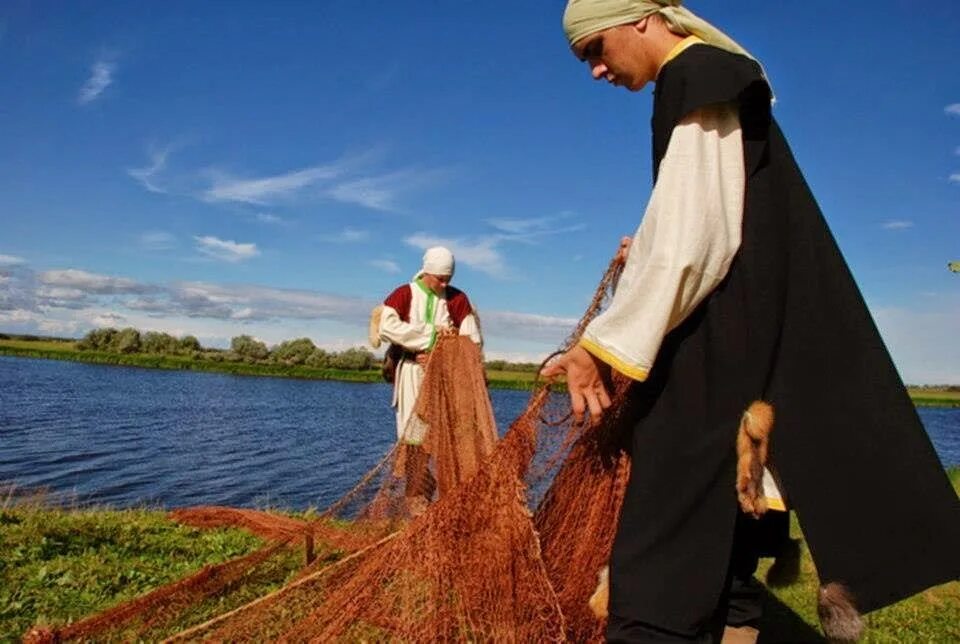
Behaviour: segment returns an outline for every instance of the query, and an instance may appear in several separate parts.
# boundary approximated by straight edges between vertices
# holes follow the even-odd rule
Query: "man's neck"
[[[651,55],[651,60],[655,61],[657,73],[669,59],[673,50],[686,38],[669,31],[664,25],[661,32],[656,34],[656,37],[649,39],[648,44]]]
[[[697,36],[691,35],[680,40],[668,53],[661,63],[657,71],[657,78],[665,65],[678,56],[689,47],[696,44],[703,44],[703,40]]]

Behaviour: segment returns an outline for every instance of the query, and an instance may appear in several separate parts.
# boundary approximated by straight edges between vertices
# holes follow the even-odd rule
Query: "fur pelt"
[[[864,626],[860,613],[856,608],[852,594],[846,587],[839,583],[832,582],[820,587],[818,595],[818,613],[824,633],[831,642],[856,642],[863,634]]]
[[[598,585],[588,601],[588,605],[595,616],[599,619],[606,619],[608,615],[609,593],[609,566],[605,566],[598,572]]]
[[[374,349],[380,348],[382,341],[380,335],[380,324],[383,308],[384,308],[382,304],[375,307],[371,312],[368,329],[368,338],[369,342]]]
[[[780,588],[792,585],[798,580],[800,575],[801,553],[800,541],[796,539],[788,539],[776,556],[774,562],[768,570],[765,577],[766,585],[773,588]]]
[[[774,424],[774,411],[771,405],[763,401],[755,401],[750,405],[741,418],[736,441],[737,457],[737,474],[736,485],[738,500],[743,512],[757,518],[763,515],[768,509],[762,486],[763,470],[767,460],[769,445],[769,438]]]

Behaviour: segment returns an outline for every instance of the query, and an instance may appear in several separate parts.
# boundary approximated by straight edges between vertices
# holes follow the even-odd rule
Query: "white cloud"
[[[944,108],[945,113],[949,115],[953,115],[960,116],[960,103],[956,103],[948,105]]]
[[[21,309],[13,309],[9,310],[0,310],[0,323],[5,324],[20,324],[28,322],[38,322],[42,318],[33,311]]]
[[[525,363],[540,364],[552,351],[525,352],[523,351],[505,351],[495,350],[489,351],[485,350],[484,353],[485,360],[489,361],[496,360],[502,360],[513,363]]]
[[[882,228],[889,230],[898,230],[907,229],[913,227],[914,223],[912,221],[900,220],[891,220],[883,223]]]
[[[284,225],[287,223],[285,219],[271,213],[261,212],[256,215],[257,222],[258,221],[269,224]]]
[[[379,260],[374,260],[370,261],[370,265],[393,274],[399,273],[401,270],[400,266],[395,261],[384,259]]]
[[[424,250],[433,246],[445,246],[453,252],[457,262],[497,278],[504,278],[508,273],[503,255],[495,248],[499,240],[495,238],[481,238],[475,241],[457,239],[443,238],[422,233],[416,233],[404,239],[405,244]]]
[[[22,264],[3,273],[8,279],[0,289],[0,329],[9,332],[35,332],[78,336],[95,327],[123,326],[197,336],[205,346],[224,346],[232,336],[249,333],[273,342],[311,335],[317,345],[344,348],[362,343],[369,314],[376,302],[373,298],[340,295],[315,291],[247,285],[188,282],[153,284],[75,269],[35,272]],[[941,294],[916,307],[875,309],[874,316],[904,380],[913,384],[960,383],[960,343],[955,342],[956,320],[960,318],[960,303],[955,296]],[[578,323],[576,318],[484,309],[481,301],[479,314],[485,334],[487,357],[535,363],[565,340]],[[443,240],[423,238],[423,243]]]
[[[38,322],[38,329],[41,334],[59,336],[76,336],[83,326],[82,322],[75,320],[63,320],[43,319]]]
[[[239,179],[223,173],[214,174],[213,184],[204,194],[204,200],[212,202],[237,202],[258,205],[267,205],[275,201],[289,198],[305,188],[324,180],[332,179],[342,174],[343,169],[335,165],[320,165],[289,172],[284,174],[251,179]]]
[[[420,171],[416,170],[402,170],[381,175],[352,179],[342,182],[328,190],[326,194],[335,200],[340,202],[357,204],[370,209],[390,212],[399,210],[396,202],[400,194],[432,183],[445,173],[439,170]]]
[[[157,177],[166,167],[168,157],[173,148],[172,144],[163,148],[157,149],[152,148],[148,150],[148,155],[150,159],[150,164],[142,168],[134,168],[126,170],[127,174],[138,181],[146,190],[156,193],[165,193],[168,191],[157,183]]]
[[[563,341],[575,328],[579,320],[575,318],[570,318],[523,313],[504,311],[485,311],[481,309],[479,313],[484,334],[519,340],[528,340],[546,344],[552,347],[559,346]]]
[[[138,239],[139,245],[146,250],[159,251],[171,249],[177,245],[177,239],[170,233],[162,231],[148,231],[141,234]]]
[[[504,239],[512,241],[532,241],[540,237],[577,231],[585,228],[584,224],[577,224],[570,226],[555,227],[556,222],[570,217],[569,213],[560,215],[521,219],[513,218],[495,218],[487,219],[486,223],[503,233]]]
[[[508,242],[535,244],[540,237],[577,231],[585,227],[581,224],[562,227],[553,227],[556,221],[568,218],[568,213],[555,216],[523,219],[493,218],[485,221],[500,232],[493,234],[469,239],[463,238],[446,238],[421,232],[409,236],[403,241],[410,246],[421,249],[439,245],[447,247],[453,252],[457,262],[499,279],[505,279],[510,272],[503,254],[500,249],[501,244]]]
[[[123,325],[126,321],[126,317],[115,313],[108,312],[95,315],[90,320],[96,327],[115,327]]]
[[[24,263],[24,260],[21,258],[16,256],[0,254],[0,266],[9,266],[20,265]]]
[[[361,298],[341,296],[310,291],[264,287],[253,285],[224,285],[196,282],[176,283],[169,287],[163,298],[128,303],[129,307],[144,310],[161,311],[194,317],[208,317],[220,319],[242,319],[249,320],[292,319],[307,320],[324,319],[361,324],[365,324],[370,310],[376,303]]]
[[[87,298],[89,294],[84,290],[77,288],[57,286],[45,286],[38,287],[36,293],[39,297],[50,300],[66,301],[75,300],[83,300]]]
[[[76,289],[88,294],[104,295],[109,294],[144,293],[152,291],[154,287],[142,284],[130,279],[114,277],[92,273],[76,269],[68,269],[64,270],[53,270],[42,272],[38,275],[38,280],[43,284],[50,287],[59,287]]]
[[[91,68],[91,75],[81,88],[77,99],[80,104],[84,105],[96,100],[113,81],[113,75],[116,69],[115,63],[105,60],[99,60]]]
[[[949,181],[956,183],[960,183],[960,172],[956,173],[954,173],[949,176]]]
[[[397,187],[383,178],[370,177],[351,180],[340,184],[328,191],[328,195],[338,201],[346,203],[354,203],[371,209],[387,211],[393,210]]]
[[[222,240],[213,236],[195,236],[198,250],[202,253],[216,259],[234,263],[250,259],[261,254],[255,243],[240,243],[230,240]]]
[[[348,227],[335,234],[322,235],[318,238],[322,241],[333,243],[353,243],[365,241],[369,239],[369,231],[356,229]]]

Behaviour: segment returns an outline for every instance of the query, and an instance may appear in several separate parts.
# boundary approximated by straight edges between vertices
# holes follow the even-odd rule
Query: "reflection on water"
[[[203,504],[224,504],[250,507],[323,508],[350,489],[359,477],[379,461],[395,440],[389,385],[312,381],[112,367],[66,362],[0,357],[0,480],[26,487],[45,487],[83,503],[103,503],[119,506],[146,504],[168,507]],[[920,409],[920,415],[944,464],[960,466],[960,409]],[[497,390],[490,392],[500,432],[525,408],[529,393]]]

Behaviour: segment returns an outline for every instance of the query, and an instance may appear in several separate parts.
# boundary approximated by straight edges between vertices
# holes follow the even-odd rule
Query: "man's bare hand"
[[[541,370],[541,376],[549,378],[565,375],[575,422],[580,423],[584,421],[584,411],[588,408],[593,424],[599,421],[605,409],[611,407],[611,400],[604,382],[609,381],[610,367],[578,345],[562,355]]]
[[[632,242],[632,238],[628,236],[625,236],[621,238],[616,257],[617,261],[621,263],[626,263]]]

